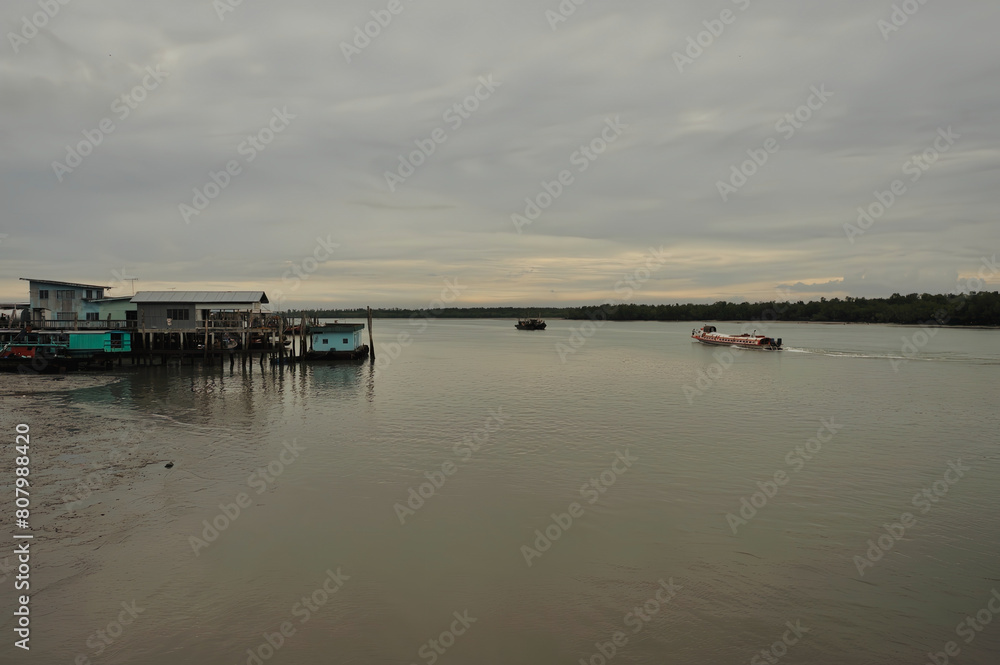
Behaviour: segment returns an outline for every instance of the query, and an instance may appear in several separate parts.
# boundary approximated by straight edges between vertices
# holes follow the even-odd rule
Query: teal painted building
[[[117,296],[115,297],[106,297],[92,302],[97,305],[99,314],[98,315],[99,320],[104,321],[110,320],[117,323],[117,327],[125,327],[133,328],[137,327],[137,304],[130,301],[134,296]],[[123,326],[121,322],[125,322]]]
[[[354,351],[363,345],[363,336],[364,324],[358,323],[334,323],[311,327],[309,331],[311,338],[313,352],[340,351]]]
[[[89,356],[96,352],[116,353],[131,352],[131,334],[127,332],[115,331],[75,331],[67,333],[69,345],[68,352],[70,356]]]

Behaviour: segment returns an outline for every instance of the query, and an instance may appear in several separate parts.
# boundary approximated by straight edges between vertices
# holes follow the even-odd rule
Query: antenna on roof
[[[115,278],[116,282],[123,282],[127,280],[131,282],[132,295],[135,296],[134,282],[140,278],[133,276],[128,276],[126,268],[123,266],[121,272],[112,269],[112,276]],[[113,284],[110,289],[116,288]]]

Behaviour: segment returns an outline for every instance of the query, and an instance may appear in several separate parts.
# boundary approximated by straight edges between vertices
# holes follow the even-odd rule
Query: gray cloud
[[[282,276],[328,236],[340,247],[288,296],[288,304],[423,305],[439,293],[444,276],[460,278],[463,303],[565,304],[612,300],[615,282],[641,265],[647,248],[667,246],[673,257],[632,298],[643,302],[711,301],[731,296],[770,300],[783,284],[803,298],[948,291],[998,249],[995,229],[999,44],[993,34],[1000,8],[973,0],[925,5],[885,40],[876,22],[889,19],[893,3],[844,2],[813,6],[784,1],[585,3],[552,30],[546,15],[558,2],[472,5],[445,0],[403,0],[402,11],[348,63],[340,46],[388,3],[243,3],[220,19],[208,0],[138,5],[121,0],[92,5],[70,2],[16,53],[9,35],[0,49],[0,198],[4,203],[0,228],[0,299],[23,299],[23,275],[106,283],[125,265],[146,287],[287,289]],[[853,244],[843,230],[897,178],[908,188]],[[574,179],[520,235],[511,220],[567,169]],[[52,167],[107,118],[115,127],[60,183]],[[724,202],[717,187],[771,138],[779,148]],[[727,8],[735,19],[680,73],[674,58]],[[447,136],[393,192],[385,177],[437,129]],[[947,126],[961,137],[914,181],[903,170]],[[231,160],[240,170],[188,224],[177,207],[189,204]],[[616,117],[628,128],[582,171],[578,154]],[[815,85],[833,94],[788,136],[781,119],[806,104]],[[0,12],[5,32],[19,33],[37,4],[16,0]],[[295,116],[262,150],[248,149],[248,137],[266,133],[275,109]],[[500,85],[463,118],[450,111],[490,76]],[[150,67],[170,73],[131,108],[120,99],[142,83]]]

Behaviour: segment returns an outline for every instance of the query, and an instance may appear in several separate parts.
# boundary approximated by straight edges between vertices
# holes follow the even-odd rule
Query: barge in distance
[[[700,329],[692,331],[692,338],[704,344],[713,345],[731,346],[764,350],[781,350],[782,339],[757,335],[755,330],[753,334],[744,333],[740,334],[727,334],[719,333],[715,327],[710,325],[705,325]]]
[[[543,330],[546,328],[546,324],[544,320],[536,318],[530,318],[528,319],[519,319],[515,327],[519,330]]]

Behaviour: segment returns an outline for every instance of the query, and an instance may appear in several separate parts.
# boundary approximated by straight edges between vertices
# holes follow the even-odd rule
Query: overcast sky
[[[5,39],[0,48],[0,300],[26,300],[26,277],[111,285],[116,295],[149,289],[262,289],[283,305],[425,306],[452,283],[459,305],[617,303],[628,276],[634,302],[769,300],[790,291],[795,299],[952,291],[997,252],[1000,148],[1000,5],[982,0],[916,3],[861,0],[815,3],[778,0],[528,2],[248,0],[101,1],[6,0],[0,14]],[[1000,275],[986,270],[987,289],[998,289]],[[878,213],[885,212],[858,225],[859,207]]]

